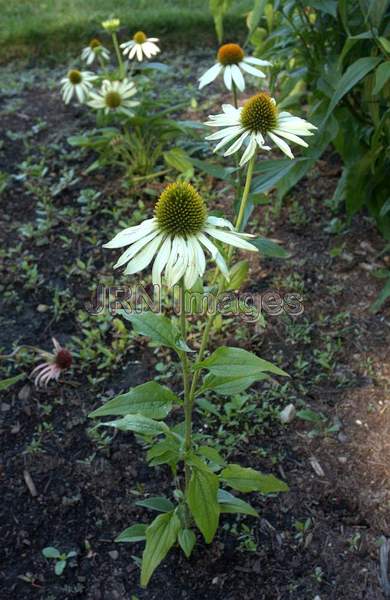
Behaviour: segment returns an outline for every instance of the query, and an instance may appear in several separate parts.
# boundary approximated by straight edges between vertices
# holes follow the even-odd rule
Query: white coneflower
[[[134,83],[125,79],[122,81],[114,81],[104,80],[100,91],[90,93],[90,99],[87,104],[96,109],[104,109],[104,113],[116,112],[125,114],[132,117],[134,113],[130,109],[140,103],[130,99],[137,91]]]
[[[112,34],[118,31],[120,27],[120,19],[116,18],[113,18],[106,20],[101,23],[103,28],[108,32]]]
[[[68,72],[68,75],[61,80],[62,90],[62,94],[65,104],[68,104],[74,95],[78,98],[79,102],[82,103],[86,101],[89,95],[90,90],[92,87],[92,82],[98,78],[94,73],[87,71],[81,71],[73,69]]]
[[[228,90],[232,91],[233,82],[240,91],[244,91],[245,87],[245,82],[243,72],[245,72],[259,78],[264,78],[266,75],[257,67],[262,66],[271,66],[270,62],[253,57],[245,56],[244,50],[237,44],[231,43],[221,46],[218,52],[217,57],[218,62],[205,72],[199,79],[199,89],[212,82],[223,72],[224,82]]]
[[[47,360],[33,369],[31,376],[35,375],[34,383],[36,387],[40,387],[42,385],[46,387],[49,381],[53,379],[58,380],[61,373],[71,367],[72,361],[72,356],[69,350],[63,348],[55,338],[52,338],[54,349],[53,353],[41,351],[41,356]]]
[[[134,34],[133,39],[120,45],[122,49],[124,56],[128,55],[129,60],[132,60],[136,55],[138,61],[142,61],[144,55],[147,59],[155,56],[160,52],[160,48],[155,44],[160,40],[157,38],[148,38],[146,34],[141,31],[139,31]]]
[[[267,136],[279,147],[282,152],[292,159],[294,157],[289,146],[283,138],[307,148],[308,144],[300,137],[313,135],[313,130],[318,129],[314,125],[303,119],[292,115],[285,111],[279,112],[275,100],[265,93],[259,93],[246,101],[243,106],[237,109],[231,105],[223,105],[223,113],[209,116],[209,121],[205,124],[211,127],[223,127],[220,131],[210,135],[205,139],[212,140],[220,140],[214,150],[215,151],[233,142],[231,146],[224,152],[225,157],[238,151],[244,143],[247,144],[239,165],[245,164],[255,153],[257,148],[264,150],[271,150],[269,146],[265,145],[265,140]]]
[[[89,45],[82,50],[81,57],[86,63],[88,65],[93,64],[94,60],[100,57],[104,60],[108,61],[110,54],[108,49],[104,47],[100,41],[96,37],[90,41]]]
[[[138,226],[131,227],[120,232],[103,247],[110,248],[130,247],[120,257],[113,268],[117,268],[127,264],[125,273],[130,275],[145,269],[155,256],[152,272],[153,283],[160,285],[163,270],[168,287],[172,287],[183,277],[186,288],[191,288],[199,277],[203,276],[206,266],[204,248],[208,251],[224,276],[228,279],[228,268],[222,255],[218,248],[209,237],[229,245],[251,251],[258,250],[246,240],[255,236],[236,232],[230,222],[225,219],[207,215],[206,206],[202,198],[189,183],[177,182],[167,186],[162,193],[155,207],[153,218],[146,220]]]

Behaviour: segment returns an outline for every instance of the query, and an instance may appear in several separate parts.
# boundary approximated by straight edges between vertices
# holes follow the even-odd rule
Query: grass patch
[[[108,34],[102,33],[101,21],[111,16],[119,17],[123,26],[120,36],[126,39],[126,33],[141,29],[154,36],[160,36],[167,43],[181,45],[193,45],[197,43],[197,35],[202,37],[202,46],[208,38],[215,43],[213,20],[210,13],[208,0],[118,0],[114,3],[110,0],[18,0],[14,2],[7,0],[0,0],[1,19],[0,24],[0,48],[3,62],[10,59],[30,55],[41,57],[82,47],[92,37],[98,35],[103,39]],[[244,31],[244,23],[243,14],[249,10],[253,2],[249,0],[241,0],[233,5],[232,11],[226,16],[226,38],[232,38]]]

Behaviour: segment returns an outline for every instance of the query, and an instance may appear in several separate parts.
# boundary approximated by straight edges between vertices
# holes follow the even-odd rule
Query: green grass
[[[159,36],[170,44],[204,45],[205,40],[215,41],[213,22],[207,0],[0,0],[0,48],[3,62],[11,58],[30,55],[41,57],[82,46],[93,36],[99,35],[103,37],[100,25],[101,21],[111,16],[120,17],[123,27],[120,35],[126,37],[126,30],[130,32],[141,29],[154,36]],[[253,0],[240,0],[235,2],[233,8],[226,18],[226,38],[242,32],[245,28],[243,15],[251,8]]]

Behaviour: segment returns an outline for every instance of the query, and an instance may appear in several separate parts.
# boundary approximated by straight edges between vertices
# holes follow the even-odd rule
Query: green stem
[[[249,162],[246,176],[246,180],[238,217],[235,226],[236,230],[239,231],[242,225],[251,185],[256,157],[255,153]],[[216,315],[216,311],[213,314],[209,315],[202,337],[201,344],[197,355],[196,364],[202,361],[207,347],[210,333]],[[192,379],[190,393],[189,393],[191,408],[193,403],[200,374],[201,369],[197,369],[194,374]],[[217,293],[217,298],[223,290],[224,285],[222,276],[220,280]],[[229,267],[233,252],[233,248],[231,245],[228,252],[227,265]],[[216,276],[213,281],[214,283]]]
[[[237,231],[241,231],[245,214],[245,210],[247,205],[249,196],[253,173],[256,157],[256,152],[250,160],[248,166],[245,184],[239,212],[235,226]]]
[[[190,390],[190,364],[186,352],[182,352],[181,355],[183,375],[184,395],[184,406],[185,428],[185,489],[187,492],[190,478],[190,469],[187,463],[187,456],[191,450],[192,442],[192,406]],[[185,309],[185,289],[184,280],[182,279],[180,283],[180,325],[182,338],[185,342],[187,335],[187,329]]]
[[[120,50],[117,36],[115,32],[112,33],[112,38],[115,51],[117,58],[119,69],[119,78],[123,80],[124,74],[124,64]]]

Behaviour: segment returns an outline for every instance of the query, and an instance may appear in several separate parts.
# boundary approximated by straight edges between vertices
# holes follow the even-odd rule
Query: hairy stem
[[[245,213],[246,208],[248,201],[249,195],[253,174],[254,167],[256,158],[256,153],[250,160],[248,166],[246,177],[245,185],[242,198],[240,207],[239,212],[235,226],[237,231],[241,231],[243,224]]]

